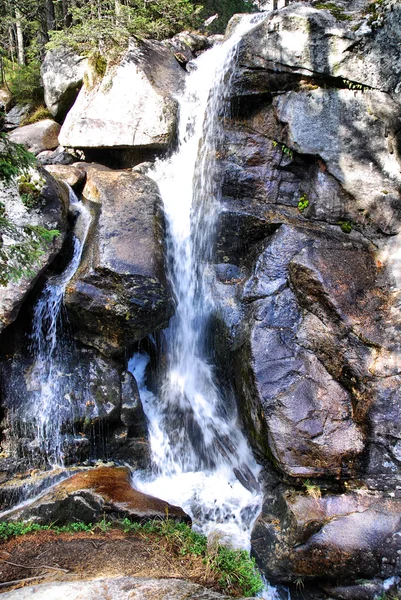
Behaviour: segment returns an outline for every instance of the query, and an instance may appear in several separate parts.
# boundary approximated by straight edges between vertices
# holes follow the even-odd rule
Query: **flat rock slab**
[[[102,598],[113,598],[113,600],[158,600],[228,600],[230,596],[225,596],[196,584],[182,580],[150,579],[144,578],[120,577],[112,579],[100,579],[92,581],[72,582],[56,582],[32,586],[6,593],[2,596],[6,599],[24,600],[34,598],[38,600],[54,600],[58,599],[69,600],[98,600]]]
[[[134,520],[169,518],[189,522],[190,518],[181,508],[171,505],[164,501],[135,490],[130,484],[130,471],[124,467],[99,467],[76,475],[54,487],[51,491],[24,508],[15,511],[9,514],[8,519],[13,521],[28,520],[43,524],[56,523],[60,524],[75,521],[83,521],[87,523],[93,523],[107,516],[116,517],[129,517]]]

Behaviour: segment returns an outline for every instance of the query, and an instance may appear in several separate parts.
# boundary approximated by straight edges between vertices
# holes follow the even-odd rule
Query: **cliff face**
[[[265,503],[253,533],[253,551],[271,581],[298,585],[293,597],[372,598],[383,592],[385,579],[399,576],[401,548],[401,345],[399,337],[401,293],[401,6],[389,1],[373,9],[369,18],[347,20],[341,10],[329,12],[300,2],[273,12],[241,40],[231,91],[232,118],[224,121],[224,135],[217,154],[223,201],[215,247],[215,344],[218,369],[224,385],[236,394],[244,424],[258,459],[264,466]],[[78,168],[87,178],[83,194],[95,217],[83,264],[67,290],[66,305],[74,325],[77,349],[69,369],[76,388],[88,387],[79,411],[83,438],[94,416],[111,423],[113,455],[140,465],[145,453],[137,444],[147,433],[137,432],[139,418],[130,403],[139,403],[135,381],[125,371],[127,350],[166,325],[173,306],[165,280],[160,199],[155,185],[144,174],[146,164],[129,173],[83,163]],[[63,127],[63,141],[120,165],[166,148],[175,132],[177,112],[174,95],[186,75],[164,45],[149,43],[127,56],[119,67],[90,89],[83,88]],[[91,119],[100,118],[96,108],[101,102],[108,131],[115,133],[113,116],[121,101],[135,133],[119,121],[118,136],[91,143],[82,133],[91,109]],[[21,379],[19,386],[3,385],[3,400],[9,407],[19,390],[26,394],[22,357],[3,363],[4,380]],[[159,109],[153,111],[157,142],[133,135],[149,125],[141,108],[150,92]],[[146,87],[132,99],[129,90],[118,95],[122,72],[129,67]],[[153,364],[159,358],[152,349]],[[168,119],[168,136],[163,130]]]
[[[400,64],[401,6],[388,10],[380,26],[372,31],[352,26],[327,12],[299,3],[275,12],[242,40],[232,92],[233,118],[225,124],[226,136],[220,152],[224,208],[217,245],[217,269],[216,290],[222,299],[218,343],[221,359],[240,400],[243,416],[258,454],[271,462],[281,484],[267,482],[268,499],[254,532],[254,550],[270,577],[280,581],[315,580],[335,598],[373,597],[380,587],[379,583],[334,590],[340,580],[346,587],[357,579],[394,576],[399,572],[400,406],[399,397],[400,375],[400,289],[399,268],[401,187],[400,160],[401,125]],[[225,308],[229,297],[237,310],[234,320]],[[235,278],[219,276],[230,268],[238,274]]]

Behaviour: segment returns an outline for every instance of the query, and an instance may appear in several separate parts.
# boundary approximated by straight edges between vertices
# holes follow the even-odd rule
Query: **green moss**
[[[39,105],[26,117],[22,120],[20,125],[23,126],[33,124],[40,121],[47,119],[53,119],[52,115],[44,105]]]
[[[343,21],[347,20],[351,20],[351,16],[345,14],[342,8],[338,6],[333,2],[320,2],[316,4],[315,3],[315,8],[324,10],[328,10],[337,20]]]

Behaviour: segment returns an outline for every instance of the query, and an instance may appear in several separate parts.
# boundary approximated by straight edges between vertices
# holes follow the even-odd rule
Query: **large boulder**
[[[9,138],[12,142],[22,144],[31,152],[36,155],[46,150],[52,150],[58,147],[58,137],[60,130],[60,125],[57,123],[49,119],[45,119],[45,120],[21,127],[13,131],[9,134]]]
[[[83,263],[75,276],[67,287],[65,301],[68,312],[75,325],[75,333],[80,340],[97,348],[107,354],[120,353],[128,346],[156,330],[165,327],[172,314],[173,306],[164,273],[163,240],[163,224],[159,194],[156,184],[146,176],[122,171],[113,171],[101,165],[80,165],[86,172],[87,178],[83,193],[85,199],[91,202],[96,213],[95,222],[96,234],[90,236]]]
[[[149,41],[139,42],[131,41],[129,49],[118,66],[110,67],[103,78],[94,75],[94,80],[83,87],[73,107],[67,116],[60,133],[60,142],[63,146],[79,148],[133,148],[159,150],[169,148],[175,134],[178,105],[173,98],[175,92],[179,89],[185,73],[173,56],[161,43]]]
[[[345,494],[322,494],[318,486],[309,485],[309,493],[280,490],[277,502],[266,503],[253,532],[253,549],[258,560],[263,562],[269,577],[275,580],[291,582],[298,578],[306,582],[313,580],[324,582],[324,587],[333,587],[333,581],[336,585],[378,576],[385,580],[399,572],[401,541],[399,530],[401,525],[401,501],[381,494],[359,489]],[[276,527],[277,510],[280,514],[281,526]],[[375,590],[374,586],[371,594],[362,597],[373,599]],[[360,597],[355,594],[349,598]]]
[[[130,480],[130,470],[124,467],[99,467],[75,475],[57,485],[49,492],[27,506],[16,510],[8,514],[7,519],[13,521],[28,520],[43,524],[57,523],[62,524],[78,521],[93,523],[107,517],[128,517],[133,520],[140,521],[144,519],[163,519],[167,518],[190,523],[190,519],[181,508],[171,505],[164,501],[135,490],[132,486]]]
[[[83,78],[88,66],[88,62],[85,57],[78,55],[68,48],[58,48],[47,52],[44,60],[41,66],[41,74],[44,90],[44,97],[46,105],[50,113],[59,121],[63,119],[75,101],[83,82]]]

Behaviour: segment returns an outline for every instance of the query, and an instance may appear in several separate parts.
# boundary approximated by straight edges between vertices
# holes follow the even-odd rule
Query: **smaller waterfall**
[[[26,423],[26,432],[35,439],[31,442],[32,450],[40,453],[51,466],[64,466],[62,424],[72,420],[72,405],[64,396],[60,382],[63,368],[60,345],[60,321],[63,298],[67,286],[79,266],[91,219],[88,209],[80,202],[71,188],[69,188],[70,210],[75,212],[76,220],[73,232],[72,248],[72,257],[62,273],[49,278],[34,307],[30,349],[35,359],[29,375],[28,389],[31,393],[28,406],[21,406],[16,414],[10,414],[10,422]]]

